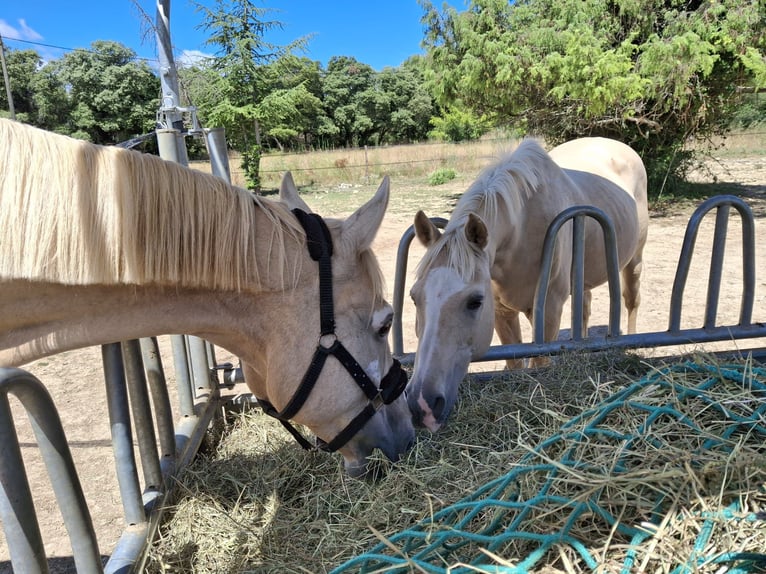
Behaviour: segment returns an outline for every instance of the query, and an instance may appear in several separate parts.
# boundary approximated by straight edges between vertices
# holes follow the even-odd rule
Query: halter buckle
[[[334,333],[327,333],[321,335],[318,341],[318,347],[326,351],[332,350],[339,342],[336,334]]]

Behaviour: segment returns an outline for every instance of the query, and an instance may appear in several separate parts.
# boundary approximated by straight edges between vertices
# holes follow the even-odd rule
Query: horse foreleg
[[[521,330],[519,320],[519,312],[504,305],[499,298],[495,298],[495,312],[494,321],[495,329],[502,344],[516,344],[522,342]],[[515,369],[524,368],[523,360],[519,359],[506,359],[507,369]]]
[[[549,292],[549,296],[546,302],[544,321],[544,341],[549,342],[558,338],[560,328],[561,318],[564,303],[567,295],[557,296],[552,288],[553,293]],[[550,357],[535,357],[530,359],[529,366],[533,368],[546,366],[550,364]],[[526,314],[534,329],[532,312]]]
[[[624,303],[628,313],[628,334],[636,333],[637,316],[638,308],[640,304],[640,278],[642,270],[642,258],[639,253],[626,265],[622,272],[623,287],[622,292]]]
[[[587,338],[589,322],[589,318],[591,313],[592,303],[592,291],[589,289],[585,289],[583,295],[583,315],[582,336]]]

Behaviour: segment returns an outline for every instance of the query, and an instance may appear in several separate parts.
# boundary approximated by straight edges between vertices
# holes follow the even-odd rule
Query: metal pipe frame
[[[39,380],[29,373],[20,369],[0,368],[0,513],[13,567],[16,572],[47,573],[48,569],[45,552],[9,403],[8,395],[14,395],[26,410],[51,482],[71,542],[76,571],[83,573],[99,573],[103,571],[95,532],[58,412],[48,392]]]
[[[689,220],[672,288],[668,331],[620,335],[619,327],[621,303],[619,269],[615,273],[616,245],[613,225],[604,213],[590,206],[576,206],[562,212],[552,223],[546,235],[542,258],[543,268],[536,292],[533,327],[536,342],[511,345],[495,345],[490,347],[485,355],[474,361],[481,362],[529,358],[578,351],[601,351],[611,349],[633,349],[725,341],[766,337],[766,324],[752,322],[755,288],[755,226],[752,211],[745,201],[733,195],[713,196],[699,205]],[[610,301],[609,325],[606,336],[591,334],[582,338],[575,324],[577,309],[582,309],[583,291],[577,278],[581,272],[581,247],[573,246],[573,276],[575,280],[572,296],[573,324],[571,339],[543,342],[543,314],[556,235],[566,221],[584,217],[594,217],[604,230]],[[713,209],[717,210],[709,275],[705,322],[700,328],[680,329],[683,298],[699,226],[705,215]],[[732,207],[739,213],[742,224],[742,249],[743,283],[739,322],[735,325],[715,325],[729,215]],[[394,356],[403,364],[414,364],[415,352],[404,352],[403,345],[402,320],[405,281],[410,244],[414,236],[414,227],[410,225],[400,241],[397,257],[393,296],[394,320],[392,327],[392,344]],[[447,223],[443,218],[432,218],[433,223],[442,229]],[[576,244],[582,240],[575,224]]]

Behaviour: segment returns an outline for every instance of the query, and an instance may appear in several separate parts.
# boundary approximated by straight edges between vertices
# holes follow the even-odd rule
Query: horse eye
[[[378,329],[378,334],[381,338],[385,338],[388,334],[391,328],[392,324],[393,323],[389,320],[383,325]]]
[[[473,311],[478,310],[482,306],[483,302],[484,296],[476,295],[470,297],[467,302],[466,306],[468,310]]]

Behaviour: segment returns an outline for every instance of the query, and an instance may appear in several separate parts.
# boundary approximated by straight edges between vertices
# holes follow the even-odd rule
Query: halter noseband
[[[279,420],[304,449],[314,448],[289,422],[300,410],[314,387],[328,356],[332,355],[341,363],[367,397],[367,404],[336,437],[327,443],[318,438],[317,447],[330,452],[336,451],[348,442],[375,414],[384,405],[388,405],[401,395],[407,385],[407,375],[396,358],[378,389],[363,369],[337,338],[335,328],[331,259],[333,252],[332,238],[324,221],[319,215],[294,209],[294,214],[306,232],[307,245],[311,258],[319,263],[319,284],[321,335],[311,362],[297,390],[283,410],[279,411],[267,400],[257,399],[265,413]],[[323,345],[323,340],[333,340],[329,346]]]

